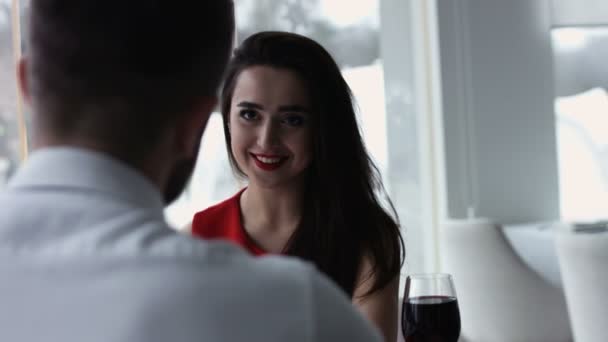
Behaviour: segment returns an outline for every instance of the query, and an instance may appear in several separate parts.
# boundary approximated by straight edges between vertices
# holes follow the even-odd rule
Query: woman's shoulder
[[[231,224],[238,224],[240,216],[240,203],[239,205],[240,196],[244,190],[244,188],[231,197],[205,209],[196,213],[193,218],[191,231],[194,235],[206,237],[212,237],[208,235],[216,235],[221,232],[217,232],[218,229],[223,230],[231,226]]]

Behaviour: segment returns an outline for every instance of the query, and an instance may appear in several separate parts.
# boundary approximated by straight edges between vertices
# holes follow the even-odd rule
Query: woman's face
[[[237,78],[231,101],[229,119],[232,153],[239,167],[248,177],[251,183],[264,187],[290,186],[303,181],[304,174],[312,159],[312,122],[311,104],[305,84],[296,73],[289,70],[264,66],[254,66],[244,69]]]

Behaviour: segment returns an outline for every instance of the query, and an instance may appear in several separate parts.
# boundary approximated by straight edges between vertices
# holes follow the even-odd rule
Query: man
[[[163,219],[163,205],[179,195],[192,170],[198,143],[216,99],[216,92],[231,49],[233,34],[233,9],[230,0],[213,0],[178,2],[154,0],[32,0],[26,47],[28,56],[19,63],[18,74],[21,88],[34,113],[34,152],[0,196],[0,341],[85,341],[89,342],[222,341],[378,341],[378,335],[352,307],[343,294],[309,265],[276,257],[253,259],[229,244],[198,241],[171,231]]]

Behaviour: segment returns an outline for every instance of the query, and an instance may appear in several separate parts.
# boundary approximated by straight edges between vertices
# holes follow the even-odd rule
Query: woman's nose
[[[274,146],[278,143],[278,128],[275,122],[269,121],[264,124],[260,131],[258,139],[258,143],[262,148],[266,148]]]

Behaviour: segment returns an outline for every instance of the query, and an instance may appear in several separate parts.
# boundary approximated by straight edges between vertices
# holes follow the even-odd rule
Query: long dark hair
[[[225,136],[230,162],[237,174],[244,176],[232,155],[230,131],[228,127],[231,101],[238,76],[244,69],[254,66],[267,66],[294,71],[307,85],[312,103],[313,160],[307,171],[305,199],[301,222],[285,248],[284,253],[311,261],[352,297],[354,292],[362,259],[370,258],[374,283],[366,295],[383,288],[399,274],[405,253],[403,241],[400,234],[397,215],[388,196],[384,196],[391,214],[383,207],[377,193],[386,194],[381,182],[378,170],[370,158],[363,142],[353,107],[352,94],[337,65],[330,55],[321,45],[310,39],[296,34],[284,32],[260,32],[249,37],[236,49],[228,68],[222,93],[221,104]]]

